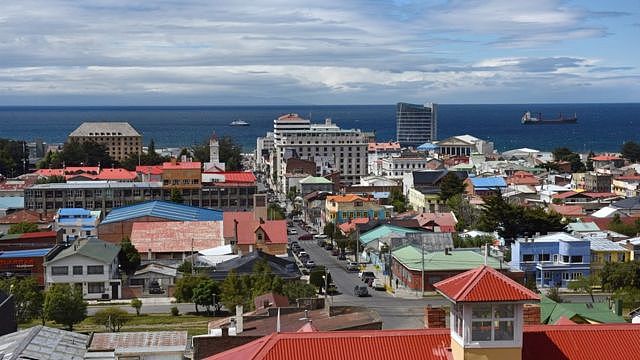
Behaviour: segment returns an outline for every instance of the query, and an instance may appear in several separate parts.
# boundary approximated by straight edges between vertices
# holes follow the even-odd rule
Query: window
[[[562,262],[565,263],[569,263],[570,261],[569,262],[570,257],[566,255],[563,255],[562,258]]]
[[[578,280],[583,277],[582,273],[576,272],[572,273],[571,274],[571,280]]]
[[[583,261],[583,257],[581,256],[572,256],[570,257],[571,263],[582,263]]]
[[[547,271],[543,272],[543,276],[545,280],[550,280],[551,278],[551,273],[552,272]]]
[[[619,253],[618,256],[618,261],[620,262],[624,262],[625,260],[625,254],[623,253]]]
[[[95,265],[93,266],[87,266],[87,274],[91,275],[94,274],[103,274],[104,272],[104,267],[101,265]]]
[[[73,266],[73,275],[83,275],[83,266]]]
[[[101,283],[88,283],[88,293],[104,293],[105,288],[103,283],[99,282]]]
[[[68,267],[66,266],[53,266],[51,270],[52,275],[68,275]]]
[[[570,278],[570,274],[567,272],[563,272],[562,275],[562,279],[565,280],[569,280]]]
[[[522,261],[525,262],[533,262],[534,260],[534,255],[532,254],[523,254],[522,257]]]
[[[473,305],[472,312],[471,341],[510,341],[514,339],[515,310],[515,306],[511,304],[480,304]]]
[[[550,254],[540,254],[538,255],[539,261],[550,261]]]

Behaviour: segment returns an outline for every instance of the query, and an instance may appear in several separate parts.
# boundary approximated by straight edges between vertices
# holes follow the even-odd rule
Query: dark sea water
[[[239,107],[235,106],[189,107],[0,107],[0,138],[32,140],[39,138],[49,143],[65,141],[68,134],[84,121],[127,121],[143,134],[145,145],[152,137],[158,147],[175,147],[188,146],[202,141],[215,131],[219,135],[229,135],[241,143],[247,152],[255,147],[255,139],[273,128],[273,119],[285,113],[294,112],[320,123],[328,116],[342,128],[357,128],[369,131],[375,130],[378,141],[395,140],[395,105],[355,105],[350,106],[271,106]],[[640,141],[640,103],[600,104],[439,105],[438,138],[442,139],[455,135],[468,134],[494,142],[497,149],[502,151],[515,148],[528,147],[543,150],[551,150],[562,145],[581,152],[596,151],[618,151],[622,143],[629,140]],[[568,115],[576,114],[579,119],[577,124],[524,126],[519,122],[522,115],[526,110],[542,113],[545,118],[555,118],[561,113]],[[227,124],[235,119],[241,119],[251,123],[249,127],[232,127]]]

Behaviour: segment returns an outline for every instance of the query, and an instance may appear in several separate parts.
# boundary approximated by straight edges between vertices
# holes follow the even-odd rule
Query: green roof
[[[399,237],[404,237],[405,234],[410,233],[416,233],[421,231],[419,230],[391,225],[385,224],[366,232],[360,236],[360,240],[363,244],[367,244],[381,238],[389,237],[391,235],[395,235]]]
[[[329,180],[323,177],[319,177],[309,176],[299,181],[299,183],[304,184],[332,184],[332,181]]]
[[[106,264],[111,263],[118,254],[120,250],[120,246],[112,243],[106,242],[94,237],[86,239],[81,239],[77,240],[71,245],[63,250],[53,259],[48,262],[53,262],[76,254],[96,260]]]
[[[545,324],[554,324],[563,316],[571,320],[575,320],[575,316],[585,321],[595,323],[625,323],[624,318],[615,314],[609,307],[608,303],[557,303],[545,296],[541,296],[541,322]]]
[[[423,266],[425,271],[469,270],[474,269],[484,264],[484,256],[477,252],[471,249],[453,249],[447,256],[444,251],[429,252],[425,252]],[[392,251],[393,258],[411,270],[422,271],[421,265],[422,259],[421,248],[410,245],[408,245]],[[487,257],[487,265],[494,268],[500,268],[500,261],[492,257]],[[503,267],[506,269],[507,265],[503,263]]]
[[[568,231],[585,232],[595,232],[600,231],[600,229],[595,222],[575,222],[573,223],[569,223],[566,227]]]

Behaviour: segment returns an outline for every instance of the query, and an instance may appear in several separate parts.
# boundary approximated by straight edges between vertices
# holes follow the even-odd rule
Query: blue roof
[[[425,151],[434,150],[438,148],[439,147],[435,144],[428,142],[417,147],[416,149],[421,151]]]
[[[101,223],[104,224],[123,221],[148,216],[156,217],[178,221],[223,221],[223,212],[218,210],[214,210],[180,204],[164,201],[149,201],[141,203],[113,209],[105,218]]]
[[[390,192],[372,192],[372,196],[376,199],[385,199],[390,197]]]
[[[478,177],[472,177],[474,178],[469,178],[475,188],[500,188],[508,186],[505,181],[502,177],[486,177],[482,178]]]
[[[65,216],[84,216],[91,215],[90,211],[86,209],[82,208],[62,208],[58,210],[58,215]]]
[[[37,257],[44,256],[50,252],[52,248],[45,248],[43,249],[36,249],[24,250],[8,251],[0,252],[0,258],[16,258]]]
[[[23,209],[24,207],[24,197],[16,196],[10,196],[8,197],[0,197],[0,209]]]

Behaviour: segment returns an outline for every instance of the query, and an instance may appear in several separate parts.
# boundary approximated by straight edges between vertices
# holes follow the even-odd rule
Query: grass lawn
[[[165,331],[179,331],[186,330],[189,336],[207,334],[207,325],[209,321],[216,319],[215,317],[192,315],[185,315],[175,316],[163,314],[143,314],[139,316],[131,315],[129,321],[121,328],[121,332]],[[106,326],[95,324],[92,316],[88,316],[84,321],[74,326],[74,331],[85,333],[96,332],[106,332]],[[32,326],[41,324],[41,320],[35,320],[29,323],[20,324],[20,328],[27,328]],[[46,325],[52,327],[63,328],[63,326],[54,322],[47,322]]]

